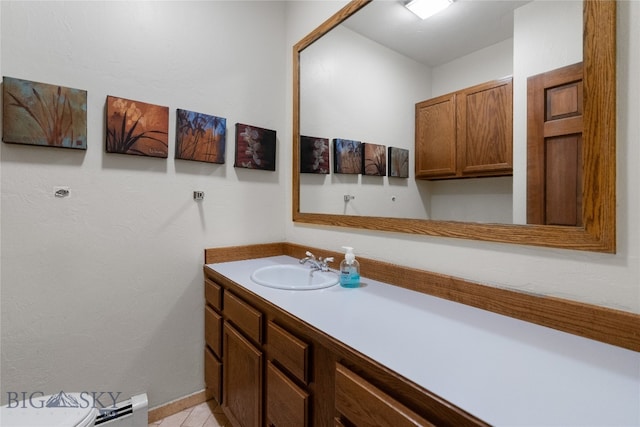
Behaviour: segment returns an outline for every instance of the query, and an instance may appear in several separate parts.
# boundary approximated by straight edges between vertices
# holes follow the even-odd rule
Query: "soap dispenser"
[[[359,262],[355,259],[355,255],[352,247],[341,247],[346,250],[345,256],[340,265],[340,286],[348,288],[356,288],[360,286],[360,269]]]

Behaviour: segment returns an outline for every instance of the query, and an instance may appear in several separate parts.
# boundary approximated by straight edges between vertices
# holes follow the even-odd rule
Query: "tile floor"
[[[150,424],[149,427],[229,427],[231,425],[219,406],[214,400],[210,400]]]

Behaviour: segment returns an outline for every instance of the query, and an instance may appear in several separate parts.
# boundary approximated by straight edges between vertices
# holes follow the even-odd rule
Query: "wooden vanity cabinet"
[[[308,325],[292,315],[205,266],[205,288],[213,283],[220,288],[222,324],[222,357],[218,360],[209,343],[211,339],[206,327],[205,377],[208,390],[219,383],[206,364],[212,360],[222,363],[222,397],[217,399],[234,427],[276,427],[387,426],[391,427],[412,426],[486,426],[487,424],[348,347],[330,336]],[[212,308],[207,298],[207,309]]]
[[[415,166],[416,178],[429,180],[512,175],[513,107],[512,77],[492,81],[418,103],[415,108]]]
[[[222,287],[210,280],[206,279],[204,284],[205,290],[205,340],[204,365],[205,380],[207,396],[221,403],[222,393],[222,316],[221,312],[222,306]]]

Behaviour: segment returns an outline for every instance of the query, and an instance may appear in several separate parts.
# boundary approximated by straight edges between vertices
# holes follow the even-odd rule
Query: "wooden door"
[[[256,348],[234,328],[225,321],[223,336],[223,406],[225,413],[236,425],[244,427],[262,427],[262,352]]]
[[[455,94],[449,94],[416,104],[415,130],[416,152],[416,178],[447,177],[456,175],[456,117]]]
[[[581,62],[528,78],[527,109],[527,223],[532,224],[575,226],[582,226],[582,165],[583,103],[582,86],[583,66]]]

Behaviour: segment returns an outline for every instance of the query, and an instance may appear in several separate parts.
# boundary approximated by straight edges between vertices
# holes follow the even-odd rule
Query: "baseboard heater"
[[[129,399],[118,403],[112,408],[101,409],[97,417],[94,425],[104,427],[148,427],[148,402],[146,393],[137,395],[133,396]]]

